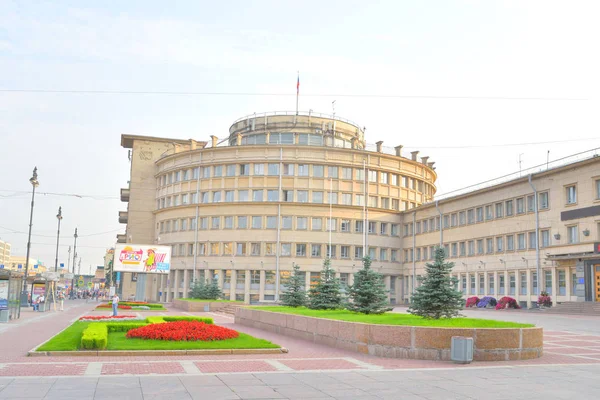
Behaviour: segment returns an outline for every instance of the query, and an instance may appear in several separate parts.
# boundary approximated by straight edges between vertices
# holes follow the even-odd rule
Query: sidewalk
[[[477,368],[442,370],[429,370],[337,372],[302,373],[292,372],[270,374],[258,373],[201,375],[196,376],[140,377],[136,376],[87,378],[83,377],[66,378],[0,378],[0,399],[26,398],[33,400],[93,400],[115,399],[126,400],[171,399],[183,400],[188,399],[232,400],[237,399],[330,399],[375,400],[390,399],[419,400],[476,399],[496,400],[515,399],[539,400],[556,399],[571,399],[590,400],[598,398],[600,365],[585,366]]]

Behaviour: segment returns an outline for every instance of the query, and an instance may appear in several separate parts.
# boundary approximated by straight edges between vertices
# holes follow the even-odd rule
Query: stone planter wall
[[[177,299],[173,299],[173,307],[179,309],[189,312],[205,312],[205,306],[208,305],[209,307],[209,311],[212,312],[220,311],[231,306],[242,305],[238,303],[218,302],[206,302],[188,301]]]
[[[474,361],[498,361],[531,359],[541,357],[543,352],[543,328],[441,328],[364,324],[256,310],[249,308],[237,308],[235,316],[235,323],[260,329],[329,346],[382,357],[393,358],[432,360],[450,360],[451,337],[455,336],[472,337],[474,341]]]

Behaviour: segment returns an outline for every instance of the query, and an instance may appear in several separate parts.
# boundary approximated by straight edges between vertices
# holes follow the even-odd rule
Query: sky
[[[299,110],[331,113],[334,99],[336,115],[365,126],[367,143],[383,140],[385,146],[404,145],[407,152],[416,150],[436,163],[438,195],[494,178],[599,147],[600,65],[599,1],[475,1],[471,0],[407,1],[205,1],[0,1],[0,240],[11,242],[13,255],[25,256],[31,197],[30,176],[37,165],[40,184],[35,200],[31,255],[54,267],[58,207],[62,205],[59,263],[67,264],[68,248],[73,245],[73,231],[78,228],[77,250],[84,273],[102,264],[104,252],[125,229],[118,221],[118,211],[127,209],[119,199],[119,189],[127,186],[129,167],[126,150],[120,147],[121,133],[187,139],[208,140],[211,134],[224,139],[233,120],[255,112],[295,110],[296,78],[300,74]]]

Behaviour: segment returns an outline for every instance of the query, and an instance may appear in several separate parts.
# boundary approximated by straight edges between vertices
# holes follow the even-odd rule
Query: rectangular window
[[[356,177],[355,179],[360,181],[364,181],[365,177],[364,173],[364,169],[356,169]]]
[[[482,222],[483,220],[483,207],[479,207],[477,208],[476,209],[476,221],[478,222]]]
[[[457,214],[455,213],[451,215],[451,227],[453,227],[457,226]]]
[[[211,168],[209,167],[202,167],[202,171],[201,169],[202,174],[202,178],[204,178],[205,179],[210,177],[210,172]]]
[[[194,230],[194,232],[197,228],[197,219],[194,217],[189,219],[190,223],[190,230]]]
[[[595,182],[595,193],[596,199],[600,199],[600,179],[596,179]]]
[[[341,220],[340,231],[343,232],[350,232],[350,220],[344,219]]]
[[[445,229],[450,227],[450,219],[449,215],[444,215],[443,218],[443,228]]]
[[[459,211],[459,225],[461,225],[461,226],[466,224],[466,213],[465,211],[461,211],[460,213]]]
[[[394,236],[398,236],[399,234],[399,225],[397,224],[392,224],[391,227],[391,235]]]
[[[389,200],[391,199],[384,197],[381,198],[381,203],[380,207],[384,209],[389,209]]]
[[[486,251],[489,255],[490,254],[494,252],[494,246],[493,239],[491,238],[487,238],[486,241]]]
[[[368,224],[368,233],[375,233],[376,231],[376,222],[374,221],[369,221]]]
[[[468,254],[469,256],[473,256],[475,253],[475,242],[471,240],[472,241],[468,241]]]
[[[504,274],[500,274],[502,275],[499,275],[499,293],[497,294],[504,295],[505,293],[505,278]]]
[[[509,276],[509,294],[511,295],[515,295],[516,291],[516,277],[515,273],[511,273]]]
[[[298,190],[297,195],[297,201],[303,203],[308,202],[308,191],[306,190]],[[314,196],[313,197],[314,199]]]
[[[196,167],[192,169],[192,178],[193,180],[197,180],[198,179],[200,175],[200,171],[199,167]]]
[[[245,202],[249,201],[249,194],[248,190],[242,190],[238,191],[238,201],[241,202]]]
[[[548,209],[549,207],[549,201],[548,192],[543,192],[538,194],[539,205],[539,209],[541,210]]]
[[[377,171],[368,170],[368,181],[373,183],[377,183]]]
[[[173,195],[173,206],[178,206],[179,204],[179,195],[175,195],[174,197]]]
[[[352,203],[352,194],[350,193],[342,193],[342,198],[341,196],[342,203],[340,204],[347,205],[351,205]]]
[[[311,256],[314,257],[321,257],[321,251],[322,247],[321,244],[312,244],[311,247]]]
[[[360,233],[364,232],[364,221],[357,220],[356,222],[355,220],[355,233]]]
[[[467,220],[468,224],[473,224],[475,221],[475,210],[473,209],[471,209],[467,211]]]
[[[311,222],[312,230],[315,231],[321,231],[322,229],[322,218],[320,217],[313,217]]]
[[[394,249],[392,249],[391,252],[391,256],[390,261],[392,262],[396,262],[398,261],[397,256],[398,258],[398,250]]]
[[[225,202],[233,202],[234,200],[234,191],[232,190],[230,191],[225,191]]]
[[[350,256],[350,246],[340,246],[340,250],[341,258],[349,258]]]
[[[536,247],[536,232],[529,232],[528,235],[529,249],[535,249]]]
[[[541,236],[541,244],[540,242],[541,247],[549,247],[550,245],[550,231],[548,230],[543,230],[540,232]]]
[[[246,229],[247,227],[247,217],[245,216],[238,216],[237,219],[237,225],[238,229]]]
[[[470,294],[475,295],[476,293],[476,276],[474,275],[470,275]]]
[[[567,235],[568,243],[571,244],[578,243],[578,234],[577,225],[572,225],[574,226],[568,226],[567,229]]]
[[[355,246],[355,251],[354,258],[357,259],[362,259],[363,257],[363,247],[361,246]]]
[[[512,235],[507,235],[506,238],[506,246],[508,251],[514,251],[514,236]]]
[[[281,219],[282,224],[281,228],[287,230],[293,229],[292,228],[292,216],[282,216],[282,221]]]
[[[208,217],[201,217],[200,220],[200,229],[206,230],[207,228],[208,230]]]
[[[399,199],[392,199],[392,209],[398,211],[400,210],[400,203]]]
[[[296,222],[296,229],[299,230],[307,230],[308,220],[308,218],[306,217],[297,217]]]
[[[289,243],[282,243],[281,246],[281,256],[291,256],[291,244]]]
[[[236,165],[232,164],[226,166],[226,176],[228,177],[232,177],[236,175]]]
[[[254,190],[252,191],[253,201],[256,202],[262,202],[263,200],[263,190]]]
[[[275,216],[267,216],[266,219],[267,219],[266,226],[267,229],[276,229],[277,227],[277,217]]]
[[[233,243],[231,242],[227,242],[223,243],[223,255],[233,255]]]
[[[219,252],[220,248],[219,243],[212,243],[210,244],[211,248],[211,255],[220,255]]]
[[[364,195],[360,194],[355,194],[355,201],[354,205],[360,206],[364,206]]]
[[[505,203],[505,207],[506,215],[507,217],[513,215],[513,200],[507,200]]]
[[[528,197],[527,195],[527,208],[528,212],[534,212],[535,210],[535,198],[533,195],[529,195]]]
[[[193,204],[197,204],[198,202],[198,193],[192,193],[191,196],[191,203]]]
[[[254,256],[260,256],[261,244],[262,243],[251,243],[251,255]]]
[[[212,217],[211,220],[211,228],[214,229],[219,229],[220,227],[220,217]]]
[[[486,207],[485,205],[485,218],[486,220],[490,220],[493,219],[493,210],[491,205],[487,205]]]
[[[387,172],[380,172],[380,183],[383,184],[387,184],[389,183],[388,178],[389,177]]]
[[[265,255],[268,256],[274,256],[276,253],[276,244],[274,243],[266,243],[265,246]]]
[[[526,247],[526,242],[525,244],[526,238],[524,233],[521,233],[517,235],[517,249],[520,250],[524,250]]]
[[[552,287],[553,289],[553,283],[551,271],[544,271],[545,286],[545,290],[551,295],[553,294]]]
[[[483,274],[479,274],[479,295],[481,295],[485,294],[485,275]]]
[[[484,244],[483,239],[479,239],[478,241],[477,239],[477,254],[482,255],[480,254],[484,254]]]
[[[252,216],[252,229],[262,229],[262,217],[260,216]]]
[[[279,175],[279,163],[269,163],[268,166],[267,174],[271,176],[275,176]]]
[[[213,173],[213,177],[221,177],[222,175],[222,166],[214,166]]]
[[[391,180],[390,184],[394,186],[398,186],[398,175],[396,174],[390,174],[391,176]]]
[[[241,164],[239,165],[240,171],[240,176],[249,176],[250,174],[250,164]]]
[[[566,295],[566,274],[565,270],[558,270],[558,287],[559,290],[557,295],[564,296]]]
[[[534,295],[538,295],[539,294],[538,285],[537,273],[533,271],[532,276],[532,291]]]
[[[327,224],[327,231],[336,231],[337,229],[337,219],[334,218],[332,219],[327,218],[326,222]]]
[[[216,192],[212,192],[213,198],[213,203],[216,203],[221,202],[221,192],[219,191],[214,191]]]
[[[379,252],[379,260],[382,261],[387,261],[387,259],[388,249],[383,249],[382,247]]]
[[[324,176],[324,166],[322,165],[313,165],[312,167],[313,173],[313,177],[323,178]]]
[[[173,231],[175,232],[179,231],[179,220],[175,219],[177,220],[173,220]]]
[[[256,176],[260,176],[264,175],[264,164],[254,164],[254,175]]]
[[[499,252],[503,252],[504,250],[504,238],[502,237],[496,237],[496,251]]]
[[[307,177],[309,176],[309,165],[307,164],[299,164],[298,167],[298,176]]]
[[[182,194],[181,197],[181,201],[182,205],[184,205],[188,204],[189,199],[189,195],[187,194]]]
[[[268,190],[267,193],[267,201],[272,202],[280,201],[279,200],[279,191],[277,190]]]
[[[306,255],[306,244],[296,244],[296,256],[299,257],[305,257]]]
[[[328,200],[329,204],[338,204],[338,193],[336,192],[331,192],[329,193],[328,194]],[[321,193],[321,195],[320,197],[322,201],[322,192],[312,192],[315,193]]]
[[[517,198],[516,201],[517,211],[516,209],[517,214],[521,214],[525,212],[524,206],[525,206],[524,202],[524,198]]]
[[[198,243],[197,247],[198,249],[198,255],[205,255],[206,253],[206,247],[205,243]]]
[[[329,258],[336,258],[336,245],[330,245],[332,246],[326,245],[326,254],[327,254]]]
[[[313,191],[312,194],[312,202],[315,203],[319,203],[319,204],[323,203],[323,192],[321,191]]]
[[[489,274],[488,275],[488,292],[489,294],[494,295],[495,292],[494,275],[493,273]]]
[[[464,257],[466,254],[466,242],[460,242],[459,245],[459,255]]]
[[[451,246],[451,251],[452,249],[451,256],[453,257],[457,257],[458,253],[458,248],[457,243],[452,243]]]
[[[227,229],[233,229],[233,217],[231,216],[225,216],[224,219],[224,228]]]
[[[201,197],[201,201],[199,201],[203,204],[206,204],[210,202],[209,197],[209,192],[202,192],[200,193]]]
[[[380,223],[380,234],[383,235],[387,235],[388,233],[388,223],[382,223],[384,222]]]
[[[496,218],[502,218],[504,213],[504,210],[503,203],[497,203],[496,202],[495,207]]]
[[[339,176],[338,177],[339,168],[336,166],[328,166],[328,177],[337,179]]]
[[[378,206],[378,197],[376,196],[368,196],[368,206],[371,207],[377,208]]]
[[[294,176],[294,164],[283,164],[283,175],[288,176]]]
[[[520,295],[527,295],[528,292],[527,287],[527,273],[523,272],[521,273],[520,274]]]
[[[187,227],[187,223],[188,219],[186,218],[185,218],[181,220],[181,230],[184,231],[188,229]]]
[[[577,192],[575,184],[570,186],[565,187],[566,195],[566,203],[569,204],[576,204],[577,202]]]

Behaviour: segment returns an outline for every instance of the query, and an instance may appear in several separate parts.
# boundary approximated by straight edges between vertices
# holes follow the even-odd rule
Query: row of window
[[[303,230],[322,231],[343,232],[364,233],[364,221],[338,218],[306,217],[281,216],[281,224],[280,228],[286,230]],[[212,217],[199,217],[199,230],[216,229],[277,229],[277,216],[214,216]],[[180,232],[178,231],[196,230],[196,218],[193,217],[162,221],[156,225],[159,233]],[[367,226],[368,234],[375,234],[397,236],[399,235],[399,225],[385,222],[368,221]]]
[[[516,205],[516,216],[528,212],[535,212],[535,198],[533,194],[528,196],[499,202],[492,204],[443,215],[443,228],[445,229],[497,219],[514,216],[515,210],[514,206]],[[436,231],[440,230],[440,216],[414,222],[414,233],[418,234]],[[548,192],[538,193],[539,206],[539,210],[545,210],[549,208],[549,200]],[[409,236],[413,234],[413,224],[404,224],[404,236]],[[527,208],[524,207],[527,202]]]
[[[233,164],[198,167],[169,172],[157,178],[157,187],[163,187],[175,183],[184,181],[222,177],[251,176],[290,176],[320,178],[365,181],[365,172],[364,168],[357,168],[307,164],[275,163],[246,163],[244,164]],[[429,195],[433,195],[433,186],[419,179],[388,172],[367,169],[367,180],[372,183],[376,183],[407,188]]]
[[[362,259],[364,256],[363,246],[337,245],[329,245],[305,243],[280,243],[280,256],[287,257],[308,257],[321,258],[328,257],[334,259]],[[277,243],[250,242],[211,242],[207,243],[199,242],[197,245],[197,255],[202,256],[277,256]],[[373,260],[382,261],[398,262],[398,250],[394,249],[369,247],[368,254]],[[195,248],[193,243],[171,244],[173,257],[193,256]]]
[[[530,293],[538,296],[538,291],[537,272],[531,272],[531,285],[528,285],[526,272],[510,272],[508,275],[508,288],[504,273],[498,274],[498,293],[495,293],[495,273],[487,273],[487,288],[486,285],[486,273],[470,274],[460,274],[459,282],[462,293],[468,295],[526,295]],[[558,291],[553,293],[554,284],[551,271],[543,271],[544,283],[544,290],[550,294],[565,296],[567,291],[567,283],[566,279],[568,271],[564,269],[557,269],[557,282]],[[576,293],[577,278],[575,273],[572,273],[571,282],[572,288],[571,293]],[[517,274],[519,274],[519,289],[517,292]],[[467,277],[469,281],[467,286]]]
[[[265,201],[272,202],[280,202],[280,189],[266,189],[266,199],[264,188],[255,190],[241,190],[209,191],[186,193],[164,197],[157,200],[157,209],[200,203],[204,204],[228,202],[261,202]],[[291,202],[325,204],[325,195],[327,198],[327,204],[365,206],[365,196],[361,194],[301,190],[282,189],[281,194],[281,202]],[[415,202],[402,201],[394,198],[373,196],[369,195],[367,199],[369,207],[403,211],[418,206]]]
[[[566,186],[565,187],[565,199],[566,205],[572,205],[577,204],[578,200],[577,189],[578,184],[571,184]],[[594,178],[594,190],[593,195],[595,196],[594,200],[600,200],[600,178]]]

